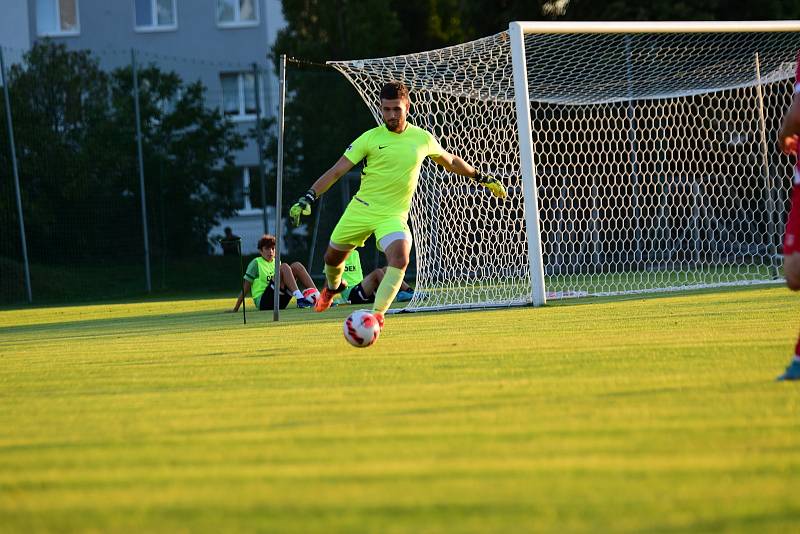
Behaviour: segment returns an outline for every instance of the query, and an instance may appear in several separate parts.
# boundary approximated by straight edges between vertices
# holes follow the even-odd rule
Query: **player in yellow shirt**
[[[257,245],[260,255],[250,262],[244,275],[243,290],[238,297],[232,312],[237,312],[248,293],[252,296],[256,309],[261,310],[272,310],[274,305],[275,279],[275,251],[276,239],[274,235],[266,234],[259,239]],[[298,280],[308,289],[313,289],[312,295],[318,298],[319,294],[310,276],[304,266],[298,262],[288,264],[281,262],[280,267],[280,280],[279,303],[280,310],[286,308],[294,295],[298,308],[306,308],[312,306],[312,301],[304,297],[303,293],[299,289]]]
[[[335,302],[347,304],[374,304],[376,291],[385,275],[386,268],[377,268],[364,277],[358,249],[353,249],[347,257],[345,261],[342,281],[346,286],[342,292],[336,295]],[[396,298],[399,303],[411,300],[415,291],[403,280]]]
[[[354,166],[363,161],[360,188],[349,204],[332,233],[325,257],[326,284],[314,308],[320,312],[329,308],[335,295],[342,292],[347,286],[342,280],[345,260],[352,249],[363,245],[369,235],[374,234],[379,247],[386,256],[388,266],[376,292],[372,311],[382,327],[385,313],[400,288],[409,259],[411,238],[407,220],[413,194],[416,188],[422,163],[427,156],[449,171],[473,179],[499,198],[506,198],[505,188],[497,179],[476,169],[459,157],[445,151],[431,133],[408,122],[407,117],[410,107],[408,91],[403,83],[395,81],[384,84],[380,93],[381,111],[384,124],[363,133],[346,150],[343,156],[313,184],[311,188],[290,208],[290,216],[298,226],[301,215],[310,215],[313,202]]]

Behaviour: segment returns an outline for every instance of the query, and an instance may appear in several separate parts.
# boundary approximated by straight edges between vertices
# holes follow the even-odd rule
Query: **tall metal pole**
[[[21,193],[19,178],[18,164],[16,154],[13,124],[11,113],[11,107],[6,76],[2,47],[0,47],[0,76],[2,80],[7,120],[7,124],[9,132],[9,140],[14,178],[15,191],[23,259],[26,292],[28,303],[32,303],[32,293],[30,275],[30,269],[27,251],[27,246],[22,208]]]
[[[149,294],[152,290],[151,280],[150,259],[148,228],[146,204],[143,159],[142,139],[139,102],[138,78],[136,61],[135,50],[131,48],[131,61],[133,77],[134,103],[138,157],[141,205],[143,231],[145,264],[146,282],[146,290]]]
[[[264,152],[264,141],[263,132],[261,126],[261,103],[259,71],[258,66],[255,62],[252,64],[255,88],[256,112],[256,130],[258,150],[258,157],[259,167],[258,174],[260,182],[260,190],[262,209],[263,233],[268,233],[267,209],[266,204],[266,191],[263,152]]]
[[[275,294],[273,317],[273,321],[279,321],[280,271],[280,247],[282,231],[281,217],[282,191],[284,151],[284,127],[285,105],[286,65],[286,54],[281,54],[280,59],[279,84],[279,103],[277,168],[275,218],[276,237],[275,274]]]

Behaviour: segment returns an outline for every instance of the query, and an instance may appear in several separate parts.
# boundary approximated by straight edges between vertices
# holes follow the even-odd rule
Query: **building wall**
[[[27,0],[2,0],[0,10],[0,46],[7,48],[4,52],[4,60],[7,64],[20,61],[22,53],[29,48],[30,39]]]

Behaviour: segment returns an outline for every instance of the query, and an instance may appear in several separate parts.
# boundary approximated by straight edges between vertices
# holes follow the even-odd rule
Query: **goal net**
[[[379,92],[384,82],[397,79],[409,85],[412,103],[410,121],[434,133],[444,148],[503,180],[510,196],[502,202],[468,179],[449,173],[429,160],[424,164],[410,214],[417,255],[417,294],[406,310],[443,309],[539,304],[549,298],[659,291],[775,281],[781,277],[781,237],[792,163],[777,150],[776,132],[792,94],[795,59],[800,45],[800,25],[781,27],[774,23],[683,23],[612,24],[512,23],[510,31],[440,50],[386,58],[331,62],[354,86],[380,123]]]

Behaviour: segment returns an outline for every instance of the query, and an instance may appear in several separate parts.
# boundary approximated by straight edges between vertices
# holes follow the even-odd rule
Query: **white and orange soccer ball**
[[[303,297],[309,301],[310,301],[313,306],[317,301],[320,295],[319,291],[315,288],[308,288],[303,291]]]
[[[364,310],[359,310],[350,314],[345,321],[343,327],[344,338],[355,347],[362,348],[370,346],[377,340],[381,331],[379,322],[371,312]]]

